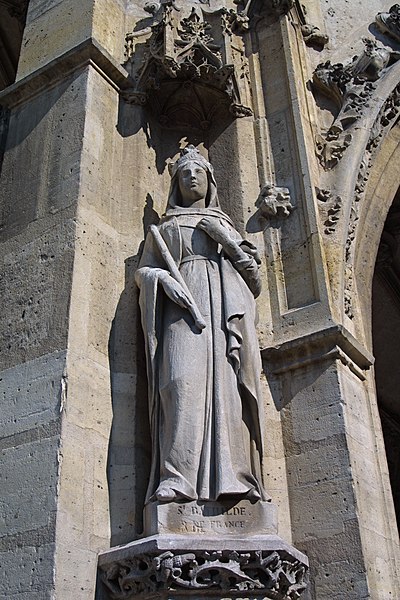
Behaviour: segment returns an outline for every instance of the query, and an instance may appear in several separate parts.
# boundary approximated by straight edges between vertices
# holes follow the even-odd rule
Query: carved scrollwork
[[[263,187],[256,202],[256,206],[264,217],[268,219],[276,217],[281,217],[285,218],[289,216],[294,209],[294,207],[291,202],[289,189],[284,187],[278,187],[272,184],[268,184]]]
[[[344,65],[340,63],[332,64],[328,61],[318,66],[314,74],[313,81],[315,91],[323,94],[334,102],[338,111],[333,123],[325,134],[316,136],[316,153],[324,169],[332,169],[340,160],[353,139],[349,129],[360,118],[376,86],[377,81],[388,66],[398,59],[398,55],[383,47],[379,47],[375,41],[364,38],[364,49],[363,53],[353,58],[351,62]]]
[[[149,2],[144,8],[153,15],[153,24],[126,35],[126,67],[134,82],[133,88],[124,92],[124,98],[129,102],[137,104],[148,104],[165,127],[188,127],[202,130],[207,129],[218,114],[225,110],[234,117],[252,116],[248,66],[241,35],[248,29],[248,17],[232,9],[222,8],[207,12],[201,7],[177,7],[172,0],[165,0],[161,3]]]
[[[112,600],[128,600],[142,597],[150,593],[170,593],[174,590],[191,590],[227,593],[235,591],[261,593],[260,597],[278,600],[297,600],[308,584],[308,566],[284,551],[207,551],[203,550],[183,553],[167,551],[159,555],[143,554],[130,559],[116,562],[102,569],[101,576]]]

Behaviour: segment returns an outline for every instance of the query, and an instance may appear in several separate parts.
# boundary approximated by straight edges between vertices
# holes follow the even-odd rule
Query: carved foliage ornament
[[[323,135],[316,136],[316,153],[324,169],[331,169],[338,163],[346,149],[351,144],[352,136],[349,130],[354,123],[360,118],[376,86],[377,81],[388,66],[398,59],[397,53],[392,52],[386,48],[379,47],[375,41],[364,38],[364,50],[361,54],[354,57],[351,62],[344,65],[340,63],[332,64],[328,61],[318,66],[313,77],[314,90],[321,93],[333,101],[337,108],[337,115],[327,132]]]
[[[134,87],[123,95],[130,103],[149,104],[163,125],[171,127],[184,126],[199,129],[207,129],[218,112],[224,108],[235,117],[252,115],[248,68],[241,34],[247,29],[248,21],[247,16],[226,8],[207,12],[201,7],[186,7],[178,8],[172,0],[165,0],[161,4],[151,3],[146,8],[154,14],[152,26],[126,35],[126,67],[134,80]]]
[[[183,553],[167,551],[159,555],[143,554],[133,558],[117,562],[102,568],[102,579],[113,600],[131,600],[153,593],[161,594],[179,590],[191,590],[201,592],[213,591],[218,593],[243,592],[247,593],[251,591],[258,596],[278,600],[297,600],[306,588],[308,581],[307,566],[286,552],[282,551],[206,551],[202,550]]]
[[[355,240],[357,226],[359,219],[359,210],[360,204],[365,195],[366,187],[375,156],[385,135],[397,121],[400,115],[400,83],[393,90],[383,105],[371,130],[369,138],[364,155],[360,164],[351,208],[349,225],[347,236],[345,251],[345,259],[346,263],[345,274],[345,288],[344,292],[345,304],[345,312],[349,318],[353,319],[354,315],[352,307],[353,285],[354,240]]]
[[[342,198],[339,196],[333,196],[329,190],[317,189],[317,198],[319,201],[319,207],[321,212],[324,216],[324,231],[327,236],[335,233],[337,225],[339,221],[342,208]]]

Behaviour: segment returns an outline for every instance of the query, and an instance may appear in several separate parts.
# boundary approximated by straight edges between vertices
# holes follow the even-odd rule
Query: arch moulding
[[[340,246],[339,254],[343,257],[336,264],[331,273],[331,283],[335,296],[340,298],[341,314],[336,316],[356,338],[371,351],[370,319],[371,289],[372,279],[378,245],[387,214],[400,182],[398,167],[400,155],[399,143],[400,137],[400,127],[397,123],[400,112],[400,63],[395,63],[381,78],[371,99],[365,108],[363,116],[352,133],[352,143],[330,176],[330,189],[343,199],[343,221],[339,227],[336,241]]]

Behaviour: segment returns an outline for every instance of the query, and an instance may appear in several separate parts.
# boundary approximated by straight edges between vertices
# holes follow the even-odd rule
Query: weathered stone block
[[[22,434],[26,434],[24,439],[29,440],[29,432],[31,431],[30,437],[34,439],[35,433],[39,437],[39,428],[53,423],[59,419],[61,400],[63,389],[63,378],[66,355],[65,350],[49,354],[5,370],[1,374],[1,384],[2,408],[0,415],[0,427],[5,439],[6,438],[20,433],[19,444],[22,440]],[[7,440],[0,442],[0,449]]]
[[[0,551],[0,597],[9,600],[52,600],[54,591],[53,584],[53,569],[52,567],[55,548],[55,543],[48,543],[40,547],[31,544],[23,548],[16,548],[14,547],[7,551]]]
[[[71,220],[38,234],[36,240],[22,242],[17,250],[7,243],[3,251],[3,275],[0,282],[0,295],[8,307],[7,313],[3,313],[0,319],[1,327],[0,345],[5,351],[2,360],[5,368],[66,347],[68,312],[73,254],[72,246],[75,226]]]
[[[0,531],[1,535],[12,535],[42,528],[48,527],[56,510],[58,459],[58,435],[47,439],[43,439],[2,450],[1,455],[2,468],[0,475],[0,484],[2,489],[7,491],[7,499],[4,498],[1,504],[1,516]],[[36,499],[40,497],[40,503]]]

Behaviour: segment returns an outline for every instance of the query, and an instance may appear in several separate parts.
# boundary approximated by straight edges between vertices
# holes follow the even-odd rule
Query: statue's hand
[[[227,228],[222,225],[218,219],[210,217],[204,217],[197,225],[198,228],[204,231],[213,239],[224,247],[232,241]]]
[[[185,291],[180,284],[170,275],[166,271],[159,275],[159,280],[162,285],[165,292],[168,297],[174,302],[183,308],[190,309],[192,305],[191,301]]]

